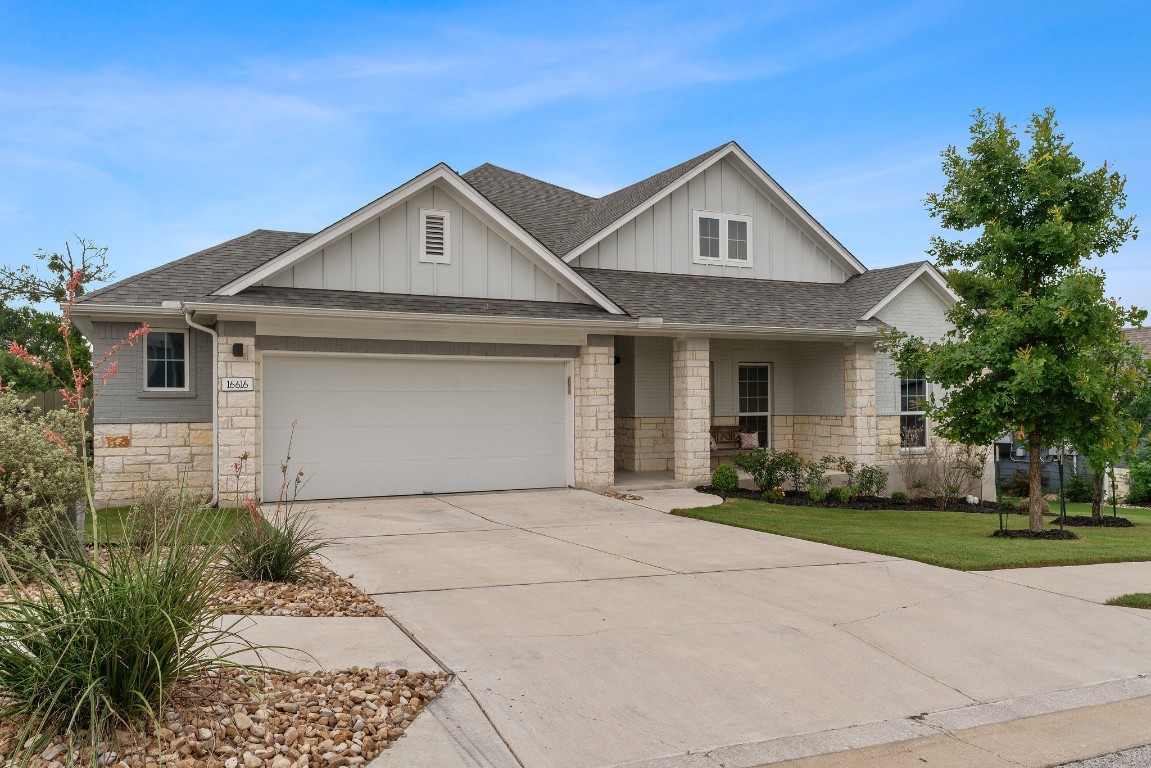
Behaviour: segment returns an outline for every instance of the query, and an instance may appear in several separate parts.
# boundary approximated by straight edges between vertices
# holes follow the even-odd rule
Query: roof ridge
[[[141,279],[165,272],[190,260],[201,257],[222,248],[262,233],[292,235],[303,235],[310,238],[311,233],[295,232],[279,230],[272,230],[260,228],[209,247],[143,272],[133,275],[111,284],[85,294],[79,298],[77,302],[83,302],[91,298],[99,296],[114,289],[133,284]]]
[[[729,141],[714,148],[673,166],[660,171],[597,199],[596,202],[571,230],[562,243],[563,256],[568,253],[578,245],[601,231],[623,214],[642,204],[662,191],[706,160],[728,147],[738,145],[733,141]],[[620,200],[626,198],[628,193],[633,193],[647,185],[651,185],[655,181],[655,187],[628,204],[626,210],[606,221],[596,224],[596,219]]]
[[[560,185],[517,171],[512,170],[489,162],[486,162],[460,175],[465,178],[469,175],[486,168],[492,169],[515,176],[565,192],[582,197],[588,200],[598,200],[600,199]]]

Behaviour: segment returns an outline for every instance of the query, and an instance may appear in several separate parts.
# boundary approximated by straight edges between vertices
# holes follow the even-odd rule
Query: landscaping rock
[[[101,746],[95,761],[109,768],[144,768],[161,765],[177,768],[332,768],[363,765],[392,744],[451,680],[446,674],[372,668],[354,668],[322,671],[251,674],[238,670],[218,670],[173,693],[175,706],[165,712],[165,724],[148,733],[118,732],[115,741]],[[0,766],[6,765],[21,745],[18,741],[23,722],[7,720],[0,724]],[[64,739],[47,745],[29,761],[30,768],[56,768],[68,753]],[[71,763],[93,763],[91,753],[79,753]],[[392,707],[377,706],[373,701],[396,702]],[[295,712],[284,709],[287,704],[295,704]]]

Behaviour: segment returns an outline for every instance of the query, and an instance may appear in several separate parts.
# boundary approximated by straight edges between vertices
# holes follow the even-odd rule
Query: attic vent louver
[[[450,263],[450,212],[442,210],[428,209],[421,209],[421,248],[419,258],[420,262],[445,264]]]

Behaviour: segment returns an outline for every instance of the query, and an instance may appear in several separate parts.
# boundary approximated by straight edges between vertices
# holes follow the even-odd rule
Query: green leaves
[[[1040,434],[1047,444],[1066,442],[1080,447],[1094,463],[1116,461],[1138,433],[1138,421],[1130,411],[1149,381],[1146,365],[1124,339],[1123,326],[1142,323],[1147,313],[1134,307],[1124,308],[1105,296],[1103,273],[1083,267],[1084,260],[1110,252],[1138,234],[1133,218],[1118,215],[1125,206],[1125,178],[1105,166],[1088,172],[1058,128],[1052,108],[1032,117],[1025,131],[1032,141],[1026,152],[1003,116],[976,111],[966,156],[949,146],[942,154],[946,182],[943,191],[927,195],[926,208],[945,228],[976,233],[959,240],[933,237],[929,254],[948,270],[947,277],[961,299],[947,316],[955,328],[942,341],[928,344],[919,339],[893,336],[885,343],[902,370],[919,369],[946,391],[928,410],[944,438],[968,444],[985,445],[1008,430]]]

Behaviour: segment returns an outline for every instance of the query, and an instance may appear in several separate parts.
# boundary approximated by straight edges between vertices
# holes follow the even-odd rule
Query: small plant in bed
[[[307,482],[303,469],[290,473],[291,449],[296,423],[293,420],[286,455],[280,466],[282,479],[272,515],[265,517],[254,499],[249,498],[245,501],[249,513],[224,551],[223,558],[232,572],[242,578],[254,581],[274,582],[297,581],[304,577],[306,560],[332,542],[322,536],[312,514],[297,506],[298,497]],[[243,455],[236,466],[240,466],[247,456]]]
[[[732,465],[722,464],[713,471],[711,479],[711,486],[721,495],[726,495],[739,488],[739,479],[736,469]]]

